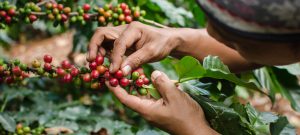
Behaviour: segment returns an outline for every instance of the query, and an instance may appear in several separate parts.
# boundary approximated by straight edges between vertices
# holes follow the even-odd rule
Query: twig
[[[151,20],[146,19],[142,19],[141,21],[152,25],[157,27],[164,28],[169,28],[169,27],[156,22]]]
[[[42,16],[47,15],[45,12],[31,12],[32,15]]]

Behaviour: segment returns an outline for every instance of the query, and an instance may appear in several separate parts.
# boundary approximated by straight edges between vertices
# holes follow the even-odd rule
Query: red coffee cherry
[[[98,56],[95,58],[95,62],[96,62],[98,66],[103,64],[104,62],[104,57],[102,56]]]
[[[9,16],[6,16],[5,18],[5,22],[8,24],[10,24],[12,20],[13,19]]]
[[[132,21],[132,17],[131,16],[127,16],[126,15],[125,20],[127,23],[131,23]]]
[[[61,20],[62,22],[66,22],[68,20],[68,16],[64,14],[61,14]]]
[[[121,70],[117,70],[119,71],[115,72],[114,77],[118,79],[124,78],[123,77],[123,72]]]
[[[82,7],[85,12],[88,12],[90,9],[91,8],[89,4],[84,4]]]
[[[76,77],[79,73],[79,69],[78,69],[74,67],[70,70],[72,71],[70,72],[73,77]]]
[[[66,74],[63,78],[63,82],[68,83],[70,83],[72,80],[72,75],[70,74]]]
[[[23,79],[30,77],[29,73],[27,73],[23,71],[21,75]]]
[[[64,8],[65,7],[61,4],[58,4],[57,7],[58,10],[62,11]]]
[[[61,65],[63,69],[70,69],[71,67],[71,63],[67,60],[63,60],[65,61],[62,61]]]
[[[133,15],[135,18],[139,18],[140,16],[140,12],[139,11],[135,11]]]
[[[88,73],[87,73],[83,75],[83,81],[86,82],[90,82],[91,80],[91,75]]]
[[[5,82],[8,84],[12,84],[14,82],[14,78],[12,76],[8,76],[7,78],[6,76]]]
[[[143,77],[143,81],[145,85],[148,85],[150,81],[149,79],[145,77],[144,79]]]
[[[97,79],[100,75],[98,71],[97,70],[93,70],[91,73],[91,77],[94,79]]]
[[[131,10],[129,9],[125,9],[124,12],[125,16],[129,16],[131,14]]]
[[[106,71],[104,74],[104,78],[106,79],[110,79],[111,77],[110,73],[108,72],[110,71]]]
[[[29,18],[30,22],[33,22],[37,20],[37,16],[35,15],[30,15]]]
[[[90,15],[88,14],[83,14],[83,18],[85,21],[89,21],[90,19]]]
[[[114,78],[111,78],[109,81],[110,85],[114,87],[116,87],[119,83],[118,79]]]
[[[52,7],[54,9],[58,7],[58,4],[54,3],[53,2]]]
[[[50,63],[45,63],[44,66],[44,70],[47,71],[51,71],[52,69],[52,67]]]
[[[130,82],[129,79],[125,78],[123,78],[120,80],[120,84],[123,88],[124,87],[128,86]]]
[[[0,16],[2,17],[6,17],[7,15],[8,14],[4,11],[0,11]]]
[[[99,66],[97,66],[97,71],[98,69],[99,74],[101,74],[101,75],[105,73],[106,70],[107,72],[107,68],[105,66],[101,65]]]
[[[142,79],[137,79],[135,83],[137,85],[135,86],[141,87],[145,84],[144,83]]]
[[[11,8],[8,10],[8,14],[11,16],[14,16],[16,13],[15,9]]]
[[[94,60],[93,62],[89,63],[89,67],[92,71],[93,70],[97,69],[97,64]]]
[[[123,11],[127,9],[127,4],[123,3],[122,4],[121,2],[120,7]]]
[[[20,76],[22,73],[22,69],[21,71],[20,67],[16,66],[12,69],[12,73],[17,76]]]
[[[45,55],[44,56],[44,62],[47,63],[51,63],[52,61],[52,56],[51,56],[47,54]]]
[[[64,76],[65,74],[65,70],[59,67],[56,69],[56,72],[59,77],[60,76]]]

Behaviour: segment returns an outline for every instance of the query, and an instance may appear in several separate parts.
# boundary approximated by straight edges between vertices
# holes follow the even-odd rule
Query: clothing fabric
[[[216,25],[240,36],[243,36],[247,38],[253,38],[259,40],[289,41],[300,41],[300,0],[196,0],[211,21]]]

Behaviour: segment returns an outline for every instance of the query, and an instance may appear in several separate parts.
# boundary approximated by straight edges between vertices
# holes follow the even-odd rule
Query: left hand
[[[211,128],[205,118],[202,108],[187,94],[179,90],[171,80],[163,73],[159,71],[153,71],[151,78],[153,83],[155,87],[161,94],[162,98],[158,100],[142,98],[137,96],[129,95],[124,89],[119,86],[115,87],[110,86],[108,81],[106,84],[109,88],[116,96],[121,102],[141,115],[147,120],[151,123],[160,128],[172,134],[179,135],[208,135],[219,134]]]

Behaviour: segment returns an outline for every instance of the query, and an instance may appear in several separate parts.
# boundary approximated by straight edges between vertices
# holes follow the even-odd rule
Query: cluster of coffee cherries
[[[41,126],[37,127],[33,129],[32,129],[28,126],[23,126],[22,122],[21,124],[20,122],[18,125],[17,123],[16,129],[16,133],[15,131],[14,135],[40,135],[44,133],[45,128]]]
[[[59,66],[52,65],[53,57],[47,54],[43,58],[43,62],[36,60],[33,61],[30,66],[22,63],[18,60],[7,62],[1,59],[0,60],[0,83],[13,84],[17,84],[26,78],[39,76],[52,78],[56,78],[63,83],[74,83],[78,85],[84,84],[84,86],[87,86],[92,89],[100,89],[104,87],[105,81],[109,81],[110,85],[114,87],[119,85],[127,90],[134,95],[140,94],[141,95],[148,95],[148,90],[143,87],[150,84],[150,80],[146,77],[142,68],[135,69],[129,76],[124,76],[123,71],[119,70],[114,73],[109,73],[108,66],[104,64],[105,58],[99,54],[93,62],[89,62],[88,66],[77,67],[67,60],[62,61]]]
[[[125,3],[123,3],[116,5],[107,4],[101,7],[99,6],[91,7],[91,5],[87,3],[83,4],[83,5],[76,8],[65,6],[61,3],[51,2],[47,2],[42,4],[38,4],[31,2],[26,3],[24,7],[17,8],[9,3],[8,0],[4,2],[0,2],[0,23],[2,29],[7,25],[13,22],[18,22],[18,20],[23,20],[27,23],[32,23],[40,19],[44,19],[49,20],[54,22],[55,26],[59,24],[64,24],[65,22],[69,22],[73,24],[79,24],[84,25],[88,22],[97,22],[101,26],[105,26],[109,24],[118,25],[126,24],[130,23],[135,20],[138,21],[142,21],[144,16],[146,15],[146,11],[142,10],[138,7],[130,7]]]
[[[16,16],[15,18],[16,14],[16,7],[11,5],[10,5],[8,1],[4,1],[6,2],[0,2],[0,28],[4,28],[5,26],[5,24],[10,24],[14,21],[18,21],[17,20]]]

